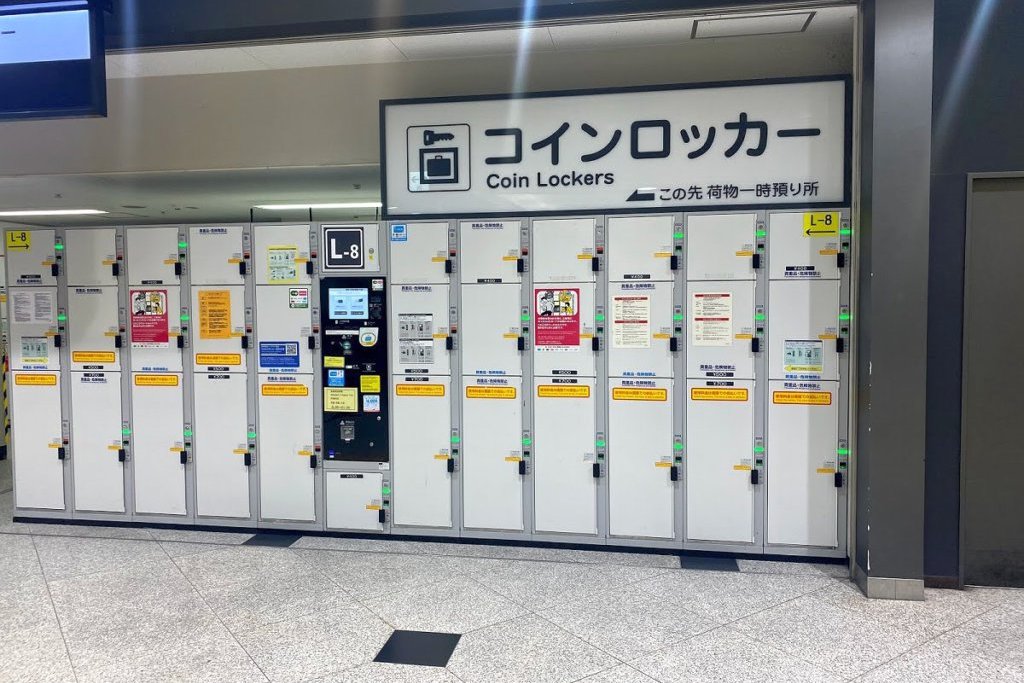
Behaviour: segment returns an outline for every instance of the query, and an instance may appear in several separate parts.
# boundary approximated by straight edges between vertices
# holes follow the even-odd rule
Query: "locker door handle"
[[[174,263],[174,275],[180,277],[182,274],[182,264],[179,260]]]
[[[600,351],[600,338],[595,335],[592,339],[592,349],[595,353]]]
[[[756,468],[752,468],[750,476],[750,483],[753,485],[759,485],[760,481],[759,480],[760,470]]]
[[[246,261],[242,260],[238,264],[239,275],[245,277],[247,270],[247,266]]]
[[[185,345],[184,335],[179,334],[176,338],[176,342],[178,350],[179,349],[183,349]]]
[[[844,483],[844,477],[842,472],[836,472],[834,475],[834,484],[835,488],[842,488]]]
[[[670,352],[674,353],[678,352],[679,348],[679,342],[678,337],[672,336],[669,340],[669,348]]]
[[[316,348],[316,338],[314,335],[310,335],[307,340],[308,344],[308,348],[311,350],[315,350]]]
[[[53,263],[52,265],[51,263],[51,276],[54,277],[58,277],[60,271],[59,266],[57,263]]]
[[[62,338],[60,334],[58,334],[53,337],[54,342],[54,347],[59,349],[62,345]]]
[[[676,465],[672,465],[670,469],[670,480],[674,482],[679,480],[679,467]]]
[[[840,250],[837,254],[837,268],[841,269],[845,268],[846,264],[846,253]]]
[[[310,468],[312,469],[316,469],[318,464],[316,455],[312,455],[311,457],[310,455]]]
[[[751,340],[751,352],[756,353],[760,352],[760,337],[754,336]]]
[[[444,272],[447,274],[452,274],[454,269],[453,259],[447,258],[444,263]]]
[[[57,450],[57,458],[62,461],[66,459],[67,455],[66,448],[60,446]]]
[[[122,448],[118,450],[118,458],[119,462],[126,462],[127,458],[127,453],[126,449]]]
[[[526,345],[526,341],[525,337],[520,335],[517,339],[517,351],[525,351]]]
[[[307,260],[305,268],[306,274],[312,276],[314,273],[314,265],[312,260]]]
[[[836,353],[843,353],[845,350],[845,338],[841,336],[836,338]]]
[[[591,259],[591,266],[592,272],[600,272],[600,258],[597,256],[593,256]]]
[[[517,273],[525,273],[525,259],[519,257],[516,262],[516,267]]]
[[[242,349],[245,350],[249,348],[249,339],[247,335],[242,335],[240,339]]]
[[[672,254],[670,257],[670,270],[675,271],[679,270],[680,262],[679,256],[676,254]]]
[[[761,254],[756,253],[752,255],[752,269],[761,269]]]
[[[455,462],[454,458],[448,458],[446,465],[447,472],[451,473],[455,473]]]
[[[189,457],[187,449],[180,452],[180,465],[187,465]]]
[[[592,466],[592,474],[593,478],[601,478],[601,467],[600,463],[595,462]]]
[[[119,334],[114,336],[114,347],[119,349],[122,348],[122,336]]]
[[[378,522],[381,524],[385,524],[387,521],[387,514],[386,510],[382,508],[378,512]]]
[[[527,473],[527,462],[521,459],[518,463],[518,474],[525,476]]]
[[[450,351],[454,349],[454,339],[451,335],[445,338],[445,346],[446,350]]]
[[[113,277],[119,277],[120,272],[119,263],[115,262],[115,263],[111,264],[111,272]]]
[[[248,468],[252,466],[252,453],[245,453],[243,459],[244,466]]]

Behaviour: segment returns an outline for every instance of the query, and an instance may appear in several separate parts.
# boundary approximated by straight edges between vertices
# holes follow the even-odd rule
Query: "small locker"
[[[67,323],[68,341],[71,352],[71,366],[73,370],[119,370],[122,338],[120,329],[118,291],[116,287],[69,287],[68,292],[68,319]]]
[[[703,380],[693,379],[687,382],[686,414],[687,432],[684,481],[686,488],[686,540],[751,544],[754,539],[754,506],[756,487],[752,482],[754,413],[754,382],[749,380]]]
[[[126,229],[126,254],[129,285],[179,285],[181,269],[179,258],[179,235],[177,227],[138,227]]]
[[[243,285],[248,263],[243,245],[244,228],[239,225],[224,226],[194,227],[189,228],[189,277],[192,285]]]
[[[450,370],[450,360],[447,346],[450,334],[449,323],[449,286],[423,284],[419,285],[400,285],[391,287],[391,301],[392,369],[397,374],[448,374]]]
[[[770,281],[769,286],[769,376],[773,379],[812,380],[839,380],[838,328],[840,281]]]
[[[796,212],[770,213],[768,217],[769,278],[773,280],[832,280],[839,279],[840,230],[841,214],[837,212],[811,213]]]
[[[521,247],[521,221],[490,220],[482,219],[473,221],[460,222],[460,260],[461,280],[462,284],[479,283],[520,283],[522,278],[518,267],[522,260]]]
[[[450,528],[452,524],[452,477],[451,470],[454,466],[451,448],[451,383],[448,377],[433,377],[426,381],[421,377],[401,377],[395,376],[392,390],[392,417],[394,428],[392,438],[394,501],[392,508],[393,524],[401,526]]]
[[[532,266],[533,282],[538,283],[569,282],[595,282],[596,274],[593,268],[593,260],[597,258],[595,243],[595,218],[579,218],[577,219],[554,219],[534,220],[532,224]]]
[[[523,497],[523,479],[528,467],[522,448],[522,379],[518,377],[498,378],[465,378],[462,408],[462,435],[463,455],[461,465],[463,487],[464,526],[468,528],[519,531],[524,530]]]
[[[74,504],[76,511],[121,513],[125,511],[124,488],[124,447],[122,443],[121,374],[106,372],[71,372],[72,421],[71,426],[71,453],[73,457]]]
[[[308,285],[311,281],[312,269],[310,265],[310,225],[253,225],[253,238],[255,246],[252,267],[256,272],[256,285]]]
[[[607,323],[608,332],[606,336],[609,361],[609,375],[615,377],[671,377],[673,373],[674,354],[670,345],[673,332],[673,282],[630,282],[611,282],[608,288]]]
[[[766,450],[768,508],[767,544],[773,545],[813,546],[835,548],[838,541],[838,494],[840,489],[836,486],[838,433],[838,382],[771,382],[769,386],[768,437]]]
[[[176,286],[154,287],[130,287],[127,309],[129,340],[131,347],[131,364],[133,370],[147,372],[181,372],[183,340],[181,336],[181,314],[180,287]]]
[[[686,215],[687,280],[756,280],[756,272],[753,266],[756,252],[756,235],[757,213],[742,213],[738,214],[710,214]]]
[[[35,286],[56,286],[59,269],[55,248],[56,234],[55,230],[26,230],[11,229],[7,231],[5,254],[8,284],[12,286],[26,285]]]
[[[422,283],[445,284],[450,281],[450,275],[445,271],[450,270],[449,235],[447,222],[430,222],[418,223],[390,224],[389,233],[391,284],[413,284]]]
[[[520,331],[521,302],[520,298],[521,290],[519,284],[499,284],[485,285],[476,284],[462,286],[460,336],[462,373],[466,375],[508,374],[515,375],[522,374],[522,353],[519,344],[525,345],[524,333]]]
[[[327,514],[326,527],[333,530],[381,531],[385,528],[380,516],[384,513],[383,499],[383,475],[378,473],[357,473],[332,471],[325,473],[326,510]]]
[[[61,341],[57,326],[57,287],[12,287],[8,289],[9,313],[8,321],[10,346],[9,351],[11,369],[39,369],[56,370],[60,368],[59,346]]]
[[[64,459],[66,450],[62,443],[61,400],[58,373],[11,372],[11,441],[14,457],[15,504],[19,508],[30,508],[60,510],[65,509],[64,488]]]
[[[535,531],[593,535],[598,532],[597,503],[599,464],[596,455],[596,380],[588,378],[541,378],[536,381],[533,406],[534,416],[533,450],[535,513]]]
[[[193,377],[194,407],[193,436],[197,504],[196,515],[203,517],[247,518],[250,514],[248,451],[247,375],[239,373],[218,373],[196,372]]]
[[[715,377],[753,378],[756,355],[753,350],[755,305],[754,281],[698,281],[688,283],[687,308],[687,376],[692,378]]]
[[[159,374],[135,373],[132,379],[132,452],[135,488],[135,512],[141,514],[186,515],[185,471],[188,454],[184,442],[182,378],[180,374]]]
[[[258,400],[258,451],[260,479],[260,519],[301,522],[312,522],[316,520],[315,503],[315,488],[316,474],[313,444],[314,410],[312,376],[304,375],[285,376],[259,376],[260,390]]]
[[[196,369],[228,367],[231,372],[244,372],[246,367],[246,349],[248,342],[245,325],[244,286],[193,286],[192,291],[192,351]]]
[[[536,285],[533,290],[534,323],[533,327],[534,375],[569,374],[583,376],[596,376],[596,352],[594,348],[595,285],[591,283],[576,283],[563,285]]]
[[[607,231],[607,270],[609,281],[670,281],[674,279],[673,265],[675,220],[673,215],[609,217]]]
[[[674,460],[672,401],[673,382],[669,380],[623,380],[610,380],[608,438],[609,533],[613,536],[664,539],[672,539],[675,535],[675,509],[676,489],[679,472]]]
[[[64,241],[65,245],[66,281],[69,286],[103,286],[116,287],[120,267],[116,252],[116,230],[112,228],[78,229],[66,231]]]
[[[257,356],[259,372],[280,373],[311,373],[313,352],[311,348],[312,328],[310,301],[310,290],[309,286],[281,287],[259,286],[256,290],[256,322]],[[236,339],[235,353],[241,354],[240,340]]]

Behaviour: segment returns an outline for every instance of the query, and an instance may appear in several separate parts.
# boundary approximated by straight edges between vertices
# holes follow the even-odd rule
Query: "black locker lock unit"
[[[389,383],[386,286],[384,277],[324,277],[320,290],[320,331],[323,392],[323,459],[329,461],[389,462],[388,412],[389,408]]]

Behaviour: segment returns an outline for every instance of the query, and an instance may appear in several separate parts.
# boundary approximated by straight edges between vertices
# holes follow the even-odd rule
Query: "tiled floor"
[[[303,537],[289,547],[246,544],[248,534],[123,529],[11,523],[11,493],[0,494],[0,682],[236,681],[329,682],[525,682],[650,683],[654,681],[1024,681],[1024,590],[927,591],[924,603],[868,601],[844,578],[844,567],[806,563],[738,561],[737,565],[681,569],[677,556],[436,543]],[[415,666],[374,661],[396,630],[461,635],[445,667]]]

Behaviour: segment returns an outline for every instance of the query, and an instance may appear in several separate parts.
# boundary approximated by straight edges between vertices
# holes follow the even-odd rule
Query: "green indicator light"
[[[58,243],[54,245],[54,249],[58,251],[60,251],[64,250],[64,245],[59,243]]]
[[[674,314],[673,319],[679,321],[679,320],[683,320],[684,318],[683,314],[677,313],[678,314]]]
[[[530,320],[530,316],[527,314],[523,314],[522,316],[521,314],[521,319],[523,322],[527,322]]]
[[[188,243],[186,242],[180,242],[179,241],[178,246],[181,249],[185,249],[188,247]]]
[[[755,320],[762,321],[766,320],[766,315],[762,313],[760,313],[755,315]]]
[[[683,444],[681,443],[675,443],[674,446],[674,450],[678,451],[682,451],[683,449]]]
[[[454,443],[460,443],[461,440],[459,436],[455,435],[454,434],[451,438],[451,442]]]
[[[846,321],[850,320],[851,319],[851,315],[847,313],[845,313],[839,315],[839,320]]]
[[[132,433],[131,429],[129,429],[125,428],[127,429],[122,429],[122,434],[125,435],[129,435]]]
[[[181,321],[187,321],[190,319],[189,315],[186,314],[182,314],[180,317]]]
[[[839,233],[841,234],[839,235],[852,235],[852,230],[850,229],[840,229]]]
[[[532,439],[528,438],[524,438],[522,441],[523,445],[524,445],[528,446],[532,444]]]
[[[761,238],[766,237],[766,231],[761,230],[757,230],[759,231],[756,231],[756,237]]]
[[[389,487],[383,487],[382,490],[382,495],[389,495],[392,493],[392,489]]]
[[[193,436],[193,432],[190,430],[185,430],[183,433],[184,437],[191,437]]]
[[[256,437],[256,433],[254,432],[248,432],[247,437],[250,439],[255,439]]]
[[[674,239],[678,240],[682,240],[684,237],[684,233],[682,232],[675,232],[673,236]]]
[[[604,322],[606,318],[604,314],[596,314],[595,319],[599,322]]]
[[[606,441],[604,440],[597,440],[595,445],[599,448],[604,448],[606,445]]]
[[[59,322],[63,322],[67,320],[67,318],[66,314],[58,314],[57,318]]]
[[[762,446],[755,446],[752,450],[756,453],[761,453],[765,452],[765,448]]]
[[[849,455],[850,452],[849,449],[843,448],[841,448],[836,451],[840,455]]]

